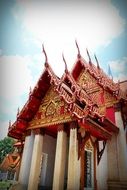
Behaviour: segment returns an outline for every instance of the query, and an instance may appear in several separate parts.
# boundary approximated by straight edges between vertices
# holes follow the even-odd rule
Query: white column
[[[122,118],[121,113],[119,110],[115,112],[115,117],[116,125],[119,129],[119,133],[117,134],[113,134],[111,141],[109,141],[107,145],[108,151],[108,188],[112,190],[116,189],[117,190],[122,189],[127,189],[127,159],[126,142],[125,133]]]
[[[119,175],[118,160],[118,154],[117,150],[118,152],[117,143],[117,134],[113,134],[111,140],[108,140],[107,143],[107,158],[108,174],[108,180],[111,181],[118,181],[119,179]]]
[[[31,159],[33,148],[34,139],[34,135],[32,131],[30,135],[25,137],[25,140],[23,152],[21,163],[19,175],[19,183],[23,186],[27,186],[28,184],[29,175],[31,163]]]
[[[121,113],[122,112],[119,111],[115,112],[115,114],[116,124],[118,128],[119,126],[118,142],[118,155],[119,167],[119,171],[120,181],[127,181],[127,153],[126,146],[127,146],[126,142],[126,138],[124,129],[123,122],[122,118]]]
[[[65,131],[64,132],[64,128],[63,124],[60,126],[59,127],[57,135],[57,143],[56,147],[55,164],[54,171],[53,186],[53,190],[63,190],[64,188],[64,182],[65,168],[66,160],[67,144],[67,135]]]
[[[39,131],[38,134],[35,134],[35,138],[34,142],[33,151],[31,164],[30,173],[28,186],[28,190],[36,190],[38,189],[39,179],[40,172],[41,166],[42,153],[43,141],[43,135],[39,134]]]
[[[78,160],[78,149],[77,132],[76,123],[74,122],[72,122],[70,128],[70,134],[69,147],[69,151],[68,168],[68,177],[67,186],[67,190],[79,190],[80,181],[79,168],[80,163],[79,165],[80,160]]]

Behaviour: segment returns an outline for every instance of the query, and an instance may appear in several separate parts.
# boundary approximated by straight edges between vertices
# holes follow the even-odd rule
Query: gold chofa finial
[[[80,58],[81,57],[80,50],[76,39],[75,42],[78,52],[78,57]]]
[[[113,81],[113,77],[112,72],[110,66],[110,64],[108,64],[108,75]]]
[[[65,64],[65,72],[68,73],[68,70],[66,61],[64,57],[64,54],[62,53],[63,60]]]
[[[87,55],[89,60],[89,64],[93,65],[92,64],[91,59],[88,49],[86,48]]]
[[[11,126],[11,120],[9,120],[9,129]]]
[[[32,91],[32,89],[30,85],[29,92],[29,97],[31,95]]]
[[[46,52],[44,46],[44,44],[42,44],[42,49],[45,56],[45,66],[48,66],[48,60]]]
[[[94,55],[97,65],[97,68],[100,69],[99,63],[97,58],[95,54]]]
[[[20,110],[18,106],[17,113],[17,118],[19,116]]]

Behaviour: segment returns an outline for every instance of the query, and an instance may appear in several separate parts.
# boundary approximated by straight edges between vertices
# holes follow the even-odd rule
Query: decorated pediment
[[[108,92],[106,89],[99,85],[97,79],[89,73],[87,69],[84,68],[80,74],[78,78],[77,82],[79,85],[80,86],[84,89],[91,98],[94,103],[98,105],[99,109],[99,113],[103,114],[104,116],[106,112],[106,108],[109,107],[113,106],[113,104],[117,102],[117,101],[116,97],[111,94],[113,93]]]
[[[44,98],[43,98],[39,108],[33,119],[29,123],[28,128],[31,128],[44,127],[59,124],[59,123],[63,123],[67,122],[72,121],[72,118],[70,113],[69,113],[67,109],[68,107],[67,103],[61,98],[57,92],[56,93],[53,86],[51,86],[47,92]]]

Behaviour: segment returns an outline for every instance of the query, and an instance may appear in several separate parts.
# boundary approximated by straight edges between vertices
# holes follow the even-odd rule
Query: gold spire
[[[92,65],[91,59],[88,49],[86,47],[86,51],[89,59],[89,64]]]
[[[45,56],[45,65],[47,68],[48,64],[48,60],[46,52],[44,46],[44,44],[42,44],[42,49]]]
[[[17,112],[17,116],[18,118],[20,111],[18,106]]]
[[[30,85],[29,92],[29,97],[31,95],[32,91],[32,89]]]
[[[78,52],[78,58],[80,58],[81,57],[80,50],[76,39],[75,42]]]
[[[64,57],[64,54],[62,53],[63,60],[65,64],[65,73],[68,73],[68,70],[66,61]]]
[[[11,128],[11,120],[9,120],[9,128]]]
[[[97,68],[100,69],[99,63],[97,58],[95,54],[94,55],[97,65]]]

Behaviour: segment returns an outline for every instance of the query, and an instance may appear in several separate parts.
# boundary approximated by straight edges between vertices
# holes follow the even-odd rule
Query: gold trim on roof
[[[67,103],[65,103],[65,101],[61,99],[57,92],[54,91],[54,87],[52,85],[48,91],[46,95],[42,101],[41,105],[40,105],[39,109],[34,117],[34,118],[30,123],[29,121],[28,129],[40,127],[44,127],[52,125],[54,125],[62,123],[69,122],[73,120],[71,115],[70,114],[67,109],[68,107]]]

